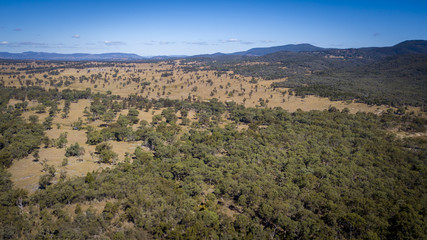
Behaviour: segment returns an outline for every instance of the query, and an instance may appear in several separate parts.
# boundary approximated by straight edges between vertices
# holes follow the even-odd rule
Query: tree
[[[128,117],[123,115],[119,115],[118,119],[117,120],[117,124],[121,127],[127,127],[130,123],[130,121]]]
[[[50,175],[52,174],[44,174],[46,175],[42,175],[39,180],[39,186],[41,189],[45,189],[51,184],[51,180],[54,178]]]
[[[38,123],[39,119],[39,117],[35,115],[30,115],[29,118],[30,123],[34,124]]]
[[[36,113],[41,114],[41,113],[45,113],[47,111],[45,110],[46,108],[44,105],[40,104],[36,106],[35,109]]]
[[[182,125],[186,126],[190,124],[190,119],[186,117],[183,117],[181,120],[181,125]]]
[[[98,145],[97,144],[96,149],[95,149],[99,156],[100,162],[103,163],[112,163],[114,164],[117,159],[118,155],[113,150],[112,152],[112,147],[110,144],[106,143],[102,143]]]
[[[102,144],[98,144],[95,149],[95,150],[98,154],[103,150],[111,150],[112,148],[111,144],[107,143],[100,143]]]
[[[53,117],[49,116],[47,117],[46,117],[43,123],[43,127],[44,126],[46,130],[48,130],[52,129],[53,119]]]
[[[33,153],[34,161],[37,161],[35,162],[39,161],[40,156],[39,155],[39,151],[37,148]]]
[[[79,156],[83,155],[85,151],[83,147],[80,147],[78,143],[76,141],[76,143],[71,145],[70,147],[66,148],[66,152],[65,155],[66,157],[75,156]]]
[[[210,118],[208,114],[206,113],[200,113],[199,116],[199,123],[205,126],[207,126],[209,124],[210,120]]]
[[[73,130],[81,130],[83,125],[83,122],[80,117],[77,119],[79,120],[73,123],[72,122],[72,126]]]
[[[94,130],[89,130],[87,134],[87,139],[86,143],[90,145],[95,145],[101,143],[103,141],[103,137],[100,131]]]
[[[138,118],[139,114],[139,112],[134,108],[129,108],[129,111],[127,117],[128,115],[128,118],[132,124],[137,124],[139,120]]]
[[[181,117],[184,118],[188,116],[188,112],[190,112],[186,109],[181,109]]]
[[[425,239],[426,237],[425,224],[423,228],[422,216],[414,210],[411,205],[403,204],[405,205],[400,206],[399,212],[389,219],[390,226],[388,227],[389,232],[388,239]]]
[[[99,155],[100,161],[100,162],[105,163],[111,163],[115,164],[116,160],[117,162],[118,154],[111,150],[102,150]]]
[[[114,111],[110,109],[111,110],[109,110],[105,113],[103,114],[101,118],[103,121],[108,123],[113,121],[115,116],[116,116],[115,112]]]
[[[158,122],[162,121],[162,115],[154,115],[152,118],[152,123],[155,124],[160,123]]]
[[[172,123],[176,122],[177,118],[178,119],[173,108],[166,108],[168,109],[164,109],[161,114],[165,119],[166,121],[166,123]]]
[[[55,144],[57,148],[61,148],[65,147],[68,142],[67,137],[68,133],[66,132],[63,133],[62,132],[57,140],[56,139],[54,146]]]

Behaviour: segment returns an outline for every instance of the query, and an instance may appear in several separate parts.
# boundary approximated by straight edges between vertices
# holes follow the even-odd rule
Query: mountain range
[[[28,60],[55,60],[78,61],[87,61],[91,60],[106,61],[120,61],[137,60],[146,59],[136,54],[122,53],[110,53],[94,54],[82,53],[64,54],[56,53],[36,52],[28,51],[30,52],[16,53],[0,52],[0,59],[5,59]]]
[[[127,61],[150,60],[148,59],[157,60],[174,58],[197,57],[205,57],[212,58],[224,56],[262,56],[279,52],[292,52],[296,53],[301,52],[319,52],[328,53],[334,55],[346,55],[371,57],[375,58],[380,57],[396,55],[414,54],[427,54],[427,40],[409,40],[390,47],[380,47],[358,48],[343,49],[323,48],[311,45],[306,43],[302,44],[291,44],[287,45],[261,48],[254,48],[244,51],[226,54],[222,53],[207,54],[192,56],[166,56],[144,57],[130,53],[111,53],[93,54],[83,53],[63,54],[57,53],[35,52],[30,51],[21,53],[16,53],[0,52],[0,59],[31,60],[48,60],[83,61]]]

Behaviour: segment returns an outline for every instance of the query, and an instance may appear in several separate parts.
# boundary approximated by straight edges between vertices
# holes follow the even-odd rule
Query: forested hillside
[[[133,95],[123,98],[115,96],[75,90],[47,91],[39,88],[3,89],[1,107],[1,137],[0,151],[2,158],[1,176],[0,235],[4,238],[44,239],[48,238],[71,239],[101,238],[108,239],[313,239],[426,239],[427,194],[426,141],[424,137],[398,138],[389,130],[397,128],[405,132],[425,132],[425,119],[413,113],[403,113],[391,110],[381,115],[366,113],[349,114],[347,109],[340,111],[332,107],[328,110],[290,113],[282,109],[246,108],[231,102],[225,104],[213,99],[207,102],[170,100],[166,99],[151,100]],[[107,156],[107,162],[111,162],[109,143],[144,141],[125,161],[109,168],[70,179],[61,179],[56,184],[41,182],[40,190],[31,195],[12,186],[7,169],[11,161],[18,161],[23,155],[33,153],[44,138],[43,129],[49,128],[49,124],[30,123],[19,118],[26,106],[6,106],[11,98],[30,98],[51,107],[56,105],[48,99],[77,101],[81,99],[93,99],[87,117],[96,118],[115,109],[129,108],[129,113],[109,122],[99,132],[81,123],[74,128],[87,130],[87,142],[97,146],[97,156]],[[156,115],[151,123],[135,118],[137,111],[149,111],[153,108],[163,109],[161,115]],[[24,135],[26,139],[31,139],[22,156],[9,156],[10,149],[22,148],[22,142],[16,141],[14,133]],[[187,118],[188,111],[196,111],[195,119],[182,121]],[[80,149],[75,145],[68,153],[73,154]]]
[[[208,69],[225,72],[229,71],[246,76],[250,76],[258,79],[273,80],[287,78],[286,81],[271,84],[275,88],[290,88],[299,96],[313,95],[328,97],[332,100],[355,100],[372,105],[385,105],[400,107],[408,105],[422,107],[426,105],[425,94],[427,90],[427,41],[407,41],[391,47],[378,48],[344,49],[326,49],[313,52],[295,52],[281,51],[258,57],[240,56],[223,56],[208,58],[197,58],[197,60],[202,61]]]
[[[424,107],[425,103],[425,92],[427,92],[427,55],[405,55],[398,56],[388,57],[372,63],[368,64],[349,66],[337,69],[335,68],[316,71],[309,75],[302,75],[289,77],[288,81],[273,84],[274,87],[289,87],[295,90],[296,95],[302,96],[314,94],[320,96],[328,97],[332,100],[347,100],[352,99],[369,104],[383,104],[398,107],[408,105]]]

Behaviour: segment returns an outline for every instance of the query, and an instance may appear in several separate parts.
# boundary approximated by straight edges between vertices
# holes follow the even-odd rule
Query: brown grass
[[[56,79],[72,76],[76,77],[76,81],[68,87],[62,86],[60,90],[67,88],[83,90],[90,87],[92,91],[105,93],[109,91],[124,98],[130,94],[136,94],[150,98],[167,98],[180,100],[189,98],[200,100],[208,100],[212,98],[216,98],[223,102],[232,101],[250,107],[258,107],[260,97],[266,102],[267,107],[281,107],[286,110],[293,112],[299,109],[306,111],[313,110],[323,110],[333,106],[339,109],[348,108],[352,114],[360,111],[378,113],[386,111],[387,106],[369,106],[365,104],[350,102],[336,101],[314,96],[308,96],[303,98],[281,93],[287,89],[274,89],[269,86],[274,82],[257,79],[256,85],[248,82],[253,78],[230,73],[219,75],[213,71],[201,71],[185,73],[180,68],[180,61],[176,61],[175,67],[162,62],[158,63],[135,63],[129,64],[125,67],[109,67],[91,68],[89,74],[87,69],[66,69],[57,76],[49,76],[49,78]],[[78,103],[71,103],[70,113],[68,118],[62,120],[60,112],[54,119],[53,130],[46,131],[49,138],[58,138],[61,133],[68,132],[68,146],[77,142],[85,148],[85,153],[82,157],[83,161],[78,161],[76,157],[70,157],[68,166],[60,166],[64,158],[65,149],[47,148],[40,148],[40,160],[46,160],[47,164],[56,166],[58,174],[53,181],[57,181],[61,170],[67,171],[67,177],[84,176],[87,172],[96,171],[108,167],[115,167],[111,165],[97,163],[97,157],[91,153],[95,153],[95,146],[86,145],[86,134],[85,130],[77,131],[71,129],[71,124],[80,118],[86,123],[83,113],[84,109],[90,105],[91,100],[79,100]],[[30,156],[20,160],[15,160],[9,170],[12,174],[12,180],[16,187],[23,188],[33,192],[37,190],[39,177],[44,174],[41,163],[32,161],[34,157]],[[124,161],[126,153],[132,153],[137,146],[143,142],[111,142],[113,149],[119,156],[119,161]],[[43,79],[42,87],[53,88],[44,82],[50,80],[43,78],[44,73],[38,73],[31,77],[27,76],[23,81],[30,80],[34,83],[36,78]],[[20,87],[19,80],[4,74],[3,79],[6,86],[13,86]],[[91,74],[102,74],[103,78],[94,82],[87,81],[79,82],[78,78],[84,75],[89,78]],[[148,112],[139,111],[139,119],[152,123],[153,112],[151,108]],[[41,123],[49,113],[37,114],[32,110],[22,113],[22,116],[27,119],[31,115],[38,115]],[[151,83],[143,92],[138,83],[130,80],[137,77]],[[161,77],[161,70],[173,71],[173,76]],[[98,120],[89,124],[97,129],[103,122]],[[189,111],[189,121],[195,121],[195,111]],[[29,110],[39,104],[32,100],[29,104]],[[418,108],[409,107],[409,111],[420,112]],[[242,130],[246,129],[247,125],[239,125],[237,129]],[[9,105],[13,105],[21,101],[10,100]],[[154,110],[154,115],[160,114],[163,109]],[[2,72],[12,71],[3,65]],[[112,77],[113,72],[119,70],[116,78]],[[120,114],[127,115],[128,110],[123,110]],[[64,107],[64,101],[60,101],[60,108]],[[22,64],[17,64],[16,68],[25,66]],[[286,81],[285,77],[275,81]],[[233,211],[225,214],[234,215]],[[225,119],[222,126],[228,123]],[[110,80],[104,82],[105,77]],[[227,94],[233,92],[232,97]],[[135,130],[138,125],[132,126]],[[58,130],[56,124],[61,126]],[[183,131],[188,128],[184,126]],[[228,210],[227,203],[224,204]],[[178,120],[178,125],[182,120]]]

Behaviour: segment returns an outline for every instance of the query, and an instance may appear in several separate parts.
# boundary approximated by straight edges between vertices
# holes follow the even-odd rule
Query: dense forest
[[[38,87],[1,88],[0,111],[0,189],[0,236],[4,239],[16,238],[31,239],[86,239],[91,238],[114,239],[370,239],[427,239],[427,175],[426,140],[422,137],[400,138],[388,131],[394,127],[408,133],[425,132],[425,119],[415,113],[390,110],[380,115],[365,113],[350,114],[347,109],[340,111],[332,107],[328,110],[290,113],[282,109],[246,108],[233,102],[222,103],[214,99],[207,102],[189,100],[181,101],[165,99],[151,100],[134,95],[125,98],[109,94],[94,93],[90,91],[43,89]],[[95,145],[100,159],[112,164],[111,168],[89,173],[84,177],[61,179],[56,185],[42,180],[40,190],[31,195],[23,190],[14,188],[7,169],[12,162],[36,151],[47,141],[43,130],[50,129],[49,120],[25,119],[20,117],[26,107],[25,100],[36,100],[54,114],[57,110],[57,101],[78,101],[91,98],[91,106],[86,114],[89,121],[101,119],[109,124],[99,131],[77,122],[74,128],[86,130],[88,144]],[[108,144],[116,141],[144,141],[125,161],[114,165],[114,154]],[[148,111],[155,108],[164,110],[153,118],[152,124],[135,117],[139,111]],[[91,208],[83,209],[83,204],[105,202],[101,212]],[[115,122],[108,114],[117,113],[126,108],[129,114],[121,115]],[[70,145],[66,154],[78,154],[81,150],[78,145]],[[24,103],[7,106],[9,99],[22,99]],[[189,110],[197,112],[193,122],[186,118]],[[68,206],[74,206],[72,213],[64,209]]]

